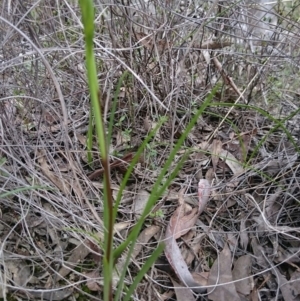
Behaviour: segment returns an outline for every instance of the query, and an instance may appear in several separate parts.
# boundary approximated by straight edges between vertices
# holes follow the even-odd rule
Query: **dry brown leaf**
[[[125,222],[120,222],[115,224],[114,227],[114,232],[119,232],[125,229],[128,229],[130,227],[131,223],[130,221],[123,221]]]
[[[148,191],[142,189],[137,192],[133,201],[133,211],[137,219],[138,218],[139,218],[143,212],[146,205],[148,201],[150,195]]]
[[[273,274],[276,278],[278,285],[278,286],[280,289],[284,300],[287,301],[300,301],[300,298],[297,287],[295,290],[295,286],[293,282],[289,282],[284,275],[282,275],[277,267],[273,267],[273,269],[271,270]]]
[[[74,289],[65,289],[57,290],[59,289],[51,290],[48,289],[44,291],[43,290],[33,291],[31,291],[29,295],[33,298],[32,299],[38,300],[42,300],[57,301],[65,300],[72,294],[73,290]]]
[[[59,275],[63,278],[69,274],[79,263],[83,261],[88,254],[93,251],[95,251],[94,258],[99,260],[100,253],[98,256],[99,258],[95,258],[95,256],[97,256],[97,253],[100,252],[100,249],[94,250],[96,247],[96,245],[88,239],[87,239],[82,243],[72,250],[72,253],[68,259],[68,261],[64,262],[64,266],[59,270]],[[102,237],[102,232],[101,235]]]
[[[97,280],[99,281],[99,271],[97,270],[93,270],[93,271],[86,273],[84,273],[87,279],[86,284],[88,288],[92,291],[101,291],[101,288],[98,283]]]
[[[295,291],[299,296],[300,294],[300,271],[297,271],[297,270],[291,275],[290,282],[291,280],[291,285],[292,285]]]
[[[214,139],[212,143],[212,163],[214,172],[216,172],[217,166],[219,160],[219,156],[222,150],[222,142],[220,140]]]
[[[263,249],[261,245],[259,243],[257,239],[258,238],[252,238],[251,241],[251,246],[255,257],[256,263],[262,268],[260,269],[268,268],[268,264],[269,265],[267,261],[263,255]],[[263,277],[269,287],[276,287],[276,284],[273,277],[272,276],[270,271],[268,270],[262,274]]]
[[[56,186],[59,190],[67,195],[71,194],[70,189],[70,185],[66,182],[68,181],[63,181],[61,177],[57,176],[55,173],[50,170],[50,167],[47,162],[45,158],[46,158],[46,155],[44,150],[40,150],[39,152],[39,156],[38,161],[39,162],[42,173]]]
[[[137,242],[134,248],[134,250],[132,254],[132,257],[133,259],[137,257],[137,256],[140,252],[145,244],[148,243],[151,238],[160,231],[161,227],[154,225],[150,225],[152,226],[148,227],[141,232],[137,240]]]
[[[276,221],[277,215],[277,214],[281,208],[281,206],[279,202],[277,201],[279,197],[282,192],[282,188],[280,187],[278,187],[275,192],[274,194],[269,195],[269,196],[265,202],[265,212],[267,219],[271,222],[269,223],[273,223]]]
[[[199,273],[195,272],[192,272],[192,275],[195,281],[201,285],[201,286],[206,287],[208,284],[209,273],[207,272],[203,272]]]
[[[174,289],[176,296],[176,300],[179,301],[196,301],[195,297],[190,289],[186,287],[182,286],[172,279],[172,281]]]
[[[137,242],[134,248],[134,250],[131,256],[131,260],[134,260],[138,255],[141,251],[143,247],[153,236],[159,232],[161,228],[158,226],[153,225],[149,227],[148,227],[141,232],[138,237]],[[125,263],[127,258],[127,252],[124,252],[117,262],[116,267],[114,270],[113,276],[114,286],[116,286],[119,280],[120,270],[121,272],[124,268]]]
[[[10,281],[12,281],[16,287],[25,287],[29,280],[30,280],[31,274],[30,268],[26,262],[18,259],[19,260],[5,260],[5,265],[6,277],[10,279]]]
[[[227,165],[231,170],[235,176],[242,174],[244,172],[244,168],[243,168],[241,163],[228,151],[223,149],[220,149],[218,145],[218,149],[216,150],[215,151],[217,151],[220,159],[226,163]],[[217,147],[212,144],[208,146],[207,145],[206,141],[205,143],[201,143],[199,146],[199,148],[204,150],[208,149],[214,155],[214,148],[216,148]]]
[[[156,46],[160,54],[163,53],[166,48],[170,48],[169,49],[172,47],[172,43],[171,43],[166,39],[164,39],[156,40],[154,35],[152,34],[147,35],[144,33],[140,32],[135,34],[136,37],[139,41],[146,49],[151,50]]]
[[[235,285],[237,292],[245,296],[249,295],[251,291],[253,288],[253,281],[251,277],[251,268],[252,264],[250,255],[246,255],[239,257],[234,264],[234,268],[232,272],[233,280],[238,280],[244,278],[248,278],[237,282],[235,282]]]
[[[231,232],[227,233],[227,242],[229,247],[232,252],[234,252],[234,250],[236,250],[238,246],[238,242],[237,235],[236,233],[229,233]]]
[[[291,264],[292,263],[299,263],[300,261],[299,247],[293,248],[291,247],[287,249],[284,249],[282,246],[278,245],[277,248],[276,252],[276,256],[274,257],[274,261],[275,263],[286,262]]]
[[[254,288],[250,295],[250,300],[253,301],[260,301],[261,299],[259,293],[259,291],[255,288]]]
[[[230,46],[234,43],[227,41],[217,41],[209,40],[204,42],[200,45],[192,45],[193,48],[206,49],[213,49],[211,50],[219,49]]]
[[[240,228],[240,243],[243,249],[246,250],[247,246],[248,246],[249,240],[248,233],[246,231],[246,227],[245,222],[246,222],[244,218],[241,219]]]
[[[177,239],[184,235],[185,234],[194,226],[196,221],[198,217],[198,209],[196,208],[191,209],[191,208],[192,207],[187,204],[183,204],[178,207],[175,211],[171,217],[169,224],[172,235]]]
[[[180,206],[177,209],[172,216],[166,230],[165,246],[165,254],[170,264],[176,273],[179,278],[185,286],[191,288],[195,291],[201,293],[206,291],[206,289],[200,286],[194,279],[190,272],[186,263],[183,258],[180,250],[176,242],[176,238],[181,236],[189,230],[192,225],[191,220],[195,223],[196,219],[197,219],[199,214],[202,213],[208,201],[211,190],[210,184],[207,180],[201,179],[199,182],[198,187],[199,207],[195,212],[195,208],[191,211],[185,212],[186,208],[190,208],[184,204],[182,196],[179,199]],[[186,213],[188,215],[183,215]]]
[[[228,151],[232,153],[239,161],[244,162],[246,161],[246,158],[248,153],[251,140],[254,135],[256,135],[257,131],[255,129],[249,132],[241,133],[238,135],[234,135],[236,134],[230,135],[230,138],[232,140],[224,144],[224,148]]]
[[[208,281],[208,286],[219,285],[215,287],[208,289],[208,296],[210,300],[219,301],[240,301],[240,298],[236,290],[234,283],[230,283],[233,279],[231,269],[231,262],[232,262],[230,249],[226,243],[223,250],[220,254],[218,258],[214,263],[211,269]],[[227,284],[218,286],[223,283]]]
[[[164,292],[165,293],[159,295],[159,301],[169,300],[170,299],[174,296],[174,291],[172,290],[171,290]]]
[[[226,163],[233,173],[236,176],[243,173],[244,171],[244,170],[241,163],[229,152],[225,150],[222,150],[220,153],[220,158]]]

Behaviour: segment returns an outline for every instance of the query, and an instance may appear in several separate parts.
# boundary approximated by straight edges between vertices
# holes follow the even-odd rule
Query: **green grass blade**
[[[149,142],[155,135],[156,133],[162,125],[162,124],[168,120],[164,117],[160,119],[160,120],[157,124],[154,129],[150,131],[150,132],[146,137],[139,148],[138,149],[131,163],[128,168],[119,188],[119,191],[115,202],[114,211],[114,219],[116,218],[117,212],[118,207],[120,203],[123,191],[125,189],[126,185],[127,182],[134,168],[146,146]]]
[[[153,265],[156,260],[160,255],[162,252],[164,248],[164,246],[163,244],[159,244],[159,245],[157,248],[151,255],[147,260],[145,264],[144,264],[139,272],[136,276],[133,282],[129,288],[127,292],[125,297],[124,297],[123,301],[128,301],[131,297],[134,292],[134,291],[140,282],[148,271]],[[115,299],[116,301],[118,300],[116,299]]]
[[[132,238],[132,241],[127,239],[127,240],[124,244],[124,248],[129,247],[127,254],[120,277],[119,283],[117,291],[116,296],[119,296],[123,290],[123,286],[125,277],[126,275],[127,269],[130,263],[132,253],[133,253],[137,238],[140,232],[140,230],[143,224],[146,217],[142,216],[139,220],[137,225],[135,225],[135,226],[130,234]],[[150,210],[154,207],[153,206],[156,201],[163,193],[171,183],[178,173],[180,169],[185,161],[188,155],[187,151],[182,157],[178,164],[162,187],[156,192],[158,193],[152,193],[147,203],[146,207],[147,207],[147,205]],[[144,212],[148,210],[149,209],[145,208]],[[120,253],[122,249],[123,248],[120,248]],[[117,298],[114,300],[118,300]],[[151,198],[152,195],[152,200]]]
[[[145,219],[151,211],[157,200],[162,194],[167,187],[166,183],[170,184],[171,179],[166,181],[164,185],[160,188],[162,183],[164,182],[164,178],[172,163],[176,154],[180,149],[185,140],[192,129],[203,112],[210,103],[212,99],[218,90],[218,86],[217,85],[207,97],[180,137],[174,147],[169,156],[156,181],[153,186],[151,194],[149,199],[139,220],[127,238],[122,244],[118,246],[114,253],[114,257],[117,258],[122,254],[131,242],[135,242],[138,234],[143,224]]]
[[[282,121],[277,118],[274,117],[264,110],[258,107],[244,104],[240,104],[220,103],[211,103],[211,106],[223,106],[231,107],[233,106],[248,109],[246,110],[251,110],[256,111],[267,118],[271,121],[275,123],[275,126],[267,133],[256,147],[252,153],[248,162],[250,162],[252,158],[256,155],[262,145],[266,140],[268,136],[280,128],[281,128],[286,135],[288,139],[293,145],[298,153],[300,153],[300,149],[296,142],[289,131],[284,125],[284,123],[288,120],[289,120],[298,114],[299,114],[300,110],[300,109],[295,110],[295,111],[283,119]]]

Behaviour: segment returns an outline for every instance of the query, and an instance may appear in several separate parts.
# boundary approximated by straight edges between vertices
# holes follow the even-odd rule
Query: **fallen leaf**
[[[231,232],[227,233],[227,239],[228,245],[231,251],[234,252],[234,250],[236,250],[238,246],[238,242],[237,235],[236,233],[229,233]]]
[[[247,234],[246,229],[245,222],[246,222],[244,218],[241,219],[240,228],[240,243],[243,249],[246,250],[247,247],[249,242],[248,232]]]
[[[59,271],[59,274],[61,278],[65,278],[68,274],[74,270],[76,266],[84,260],[89,253],[93,252],[94,258],[95,260],[97,255],[97,259],[100,258],[100,254],[97,253],[100,252],[100,249],[96,249],[95,250],[96,246],[93,242],[88,239],[87,239],[82,243],[72,250],[72,254],[70,256],[67,261],[65,261],[62,267]]]
[[[251,277],[251,268],[252,264],[250,255],[246,255],[239,257],[234,264],[234,267],[232,272],[233,280],[237,280],[245,278],[248,278],[237,282],[235,282],[235,285],[237,292],[245,296],[249,295],[251,291],[253,288],[253,281]]]
[[[164,292],[165,293],[159,295],[159,300],[161,301],[168,300],[172,300],[174,299],[170,299],[174,296],[174,291],[172,290],[171,290]],[[156,293],[159,294],[159,292]]]
[[[300,294],[300,271],[298,271],[296,270],[291,276],[290,281],[291,279],[291,283],[295,291],[299,296]]]
[[[271,270],[273,274],[276,278],[278,285],[279,289],[280,289],[284,300],[287,301],[300,301],[300,298],[299,293],[297,288],[296,290],[292,281],[291,282],[287,281],[286,277],[280,273],[279,269],[277,267],[273,267]]]
[[[232,260],[231,257],[231,253],[229,248],[226,243],[223,250],[219,255],[217,260],[214,263],[211,269],[208,281],[208,285],[211,286],[217,285],[214,287],[208,289],[208,296],[210,300],[219,301],[240,301],[240,298],[236,290],[234,283],[232,283],[233,277],[232,278],[231,265]],[[223,283],[226,285],[219,285]]]
[[[134,260],[138,255],[141,251],[144,245],[149,242],[150,239],[156,234],[160,231],[161,227],[153,225],[151,225],[151,226],[144,229],[140,234],[135,245],[134,250],[131,256],[131,260]],[[114,286],[116,286],[118,282],[120,277],[120,273],[124,268],[125,263],[127,258],[127,252],[124,252],[119,259],[114,270],[113,275],[113,282]]]
[[[243,173],[244,171],[244,170],[241,163],[229,152],[225,150],[222,150],[220,153],[220,158],[226,163],[233,173],[236,176]]]
[[[191,288],[196,292],[202,293],[206,291],[206,289],[200,286],[200,284],[195,281],[192,275],[189,270],[187,265],[183,258],[180,250],[176,242],[176,238],[178,238],[189,231],[189,230],[193,224],[197,219],[200,213],[202,213],[208,201],[211,190],[210,184],[207,180],[201,179],[198,185],[198,191],[199,205],[198,209],[194,208],[191,211],[188,205],[184,203],[182,195],[179,198],[179,202],[180,206],[176,210],[172,216],[166,230],[165,239],[165,254],[170,264],[176,273],[179,278],[185,286]]]
[[[29,280],[30,280],[31,274],[30,268],[26,262],[22,260],[7,260],[6,258],[5,263],[5,268],[7,275],[6,277],[10,279],[14,284],[15,287],[25,287]]]
[[[191,290],[191,289],[182,286],[172,279],[172,281],[174,289],[176,296],[176,300],[179,301],[196,301],[195,297]]]
[[[35,291],[31,291],[29,294],[29,296],[33,297],[32,299],[44,300],[55,301],[59,301],[64,300],[70,296],[72,294],[73,290],[74,289],[60,289],[56,288],[55,290],[51,290],[49,291],[48,289],[44,291],[43,290]]]
[[[56,187],[60,189],[59,190],[67,195],[70,195],[71,193],[70,185],[68,183],[67,185],[67,181],[62,181],[61,177],[55,173],[51,171],[51,169],[46,160],[46,152],[43,150],[39,150],[39,155],[38,160],[42,172]]]
[[[133,211],[137,219],[141,216],[148,201],[150,194],[146,190],[142,190],[142,189],[137,192],[133,201]]]
[[[251,241],[251,246],[255,257],[256,263],[263,270],[268,268],[269,264],[263,254],[263,249],[261,245],[259,243],[257,239],[258,238],[252,238]],[[271,272],[268,270],[266,272],[262,273],[262,275],[267,284],[270,288],[275,288],[276,286],[276,284],[273,277],[272,276]]]
[[[148,227],[141,232],[137,240],[137,242],[135,245],[134,250],[132,254],[132,257],[133,259],[137,257],[137,256],[140,252],[145,244],[148,243],[151,238],[160,231],[161,227],[154,225],[150,225],[152,226]]]
[[[195,272],[192,272],[192,275],[195,281],[205,287],[206,285],[207,287],[208,283],[209,273],[207,272],[203,272],[199,273]]]
[[[219,160],[219,156],[222,150],[222,142],[220,140],[214,139],[212,143],[212,163],[214,172],[216,172],[217,166]]]
[[[88,288],[92,291],[101,291],[101,288],[97,282],[98,279],[99,281],[99,271],[97,270],[93,270],[93,271],[86,273],[83,274],[86,276],[87,280],[86,284]]]

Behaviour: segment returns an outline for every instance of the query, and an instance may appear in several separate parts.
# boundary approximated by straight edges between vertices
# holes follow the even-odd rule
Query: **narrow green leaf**
[[[124,297],[123,301],[128,301],[131,297],[134,292],[134,291],[145,275],[148,271],[153,265],[164,249],[164,244],[159,244],[159,245],[155,251],[150,256],[142,267],[142,268],[139,272],[134,279],[133,283],[132,283],[127,292],[125,297]],[[115,299],[116,301],[118,300],[116,299]]]
[[[164,183],[164,179],[167,172],[172,164],[175,156],[184,142],[187,136],[194,126],[201,115],[205,109],[210,103],[213,97],[218,90],[218,86],[216,86],[207,97],[195,115],[187,126],[185,130],[175,145],[168,158],[157,179],[153,186],[151,194],[149,199],[140,218],[137,223],[124,242],[118,246],[114,253],[114,258],[118,258],[125,250],[131,242],[135,242],[137,238],[139,232],[143,224],[145,219],[151,211],[156,202],[170,183],[172,179],[172,177],[165,181],[165,184],[160,188],[162,183]],[[175,169],[177,172],[178,168]]]

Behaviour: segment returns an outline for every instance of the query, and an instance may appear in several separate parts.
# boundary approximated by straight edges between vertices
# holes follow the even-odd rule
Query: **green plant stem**
[[[106,138],[104,124],[102,117],[101,108],[99,102],[98,95],[100,95],[99,90],[93,44],[94,30],[94,5],[92,0],[79,0],[82,13],[82,19],[84,26],[85,43],[86,63],[89,88],[93,113],[95,117],[96,132],[98,139],[98,145],[101,155],[104,172],[104,252],[103,266],[104,280],[104,301],[110,301],[113,299],[112,290],[113,257],[113,200],[110,179],[110,169],[109,165],[107,141]]]

